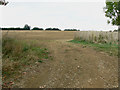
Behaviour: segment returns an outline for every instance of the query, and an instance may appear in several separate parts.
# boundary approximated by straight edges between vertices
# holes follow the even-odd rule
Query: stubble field
[[[30,48],[23,48],[23,51],[21,51],[22,45],[17,48],[17,44],[13,44],[12,46],[12,50],[16,51],[9,54],[9,58],[6,54],[3,58],[3,68],[6,73],[2,72],[4,73],[3,86],[5,87],[9,87],[30,88],[105,88],[110,87],[108,88],[118,87],[118,60],[117,56],[112,56],[105,52],[96,50],[92,47],[86,45],[73,43],[67,41],[73,40],[75,32],[73,31],[21,31],[8,31],[10,32],[3,31],[2,33],[3,39],[5,38],[9,38],[17,40],[17,41],[26,43]],[[28,63],[24,65],[26,67],[19,67],[18,71],[14,72],[16,67],[12,66],[15,62],[20,66],[25,63],[20,64],[21,62],[21,58],[23,58],[25,52],[26,58],[25,56],[24,60],[29,59],[25,62],[30,62],[28,65]],[[24,53],[19,53],[17,59],[13,60],[13,56],[10,56],[10,55],[18,52],[20,51]],[[12,74],[7,72],[6,67],[8,70],[11,66],[14,69],[12,69],[14,73]],[[44,53],[45,57],[39,58],[39,55],[44,55],[38,53]],[[48,51],[40,52],[38,51],[44,49]],[[5,48],[9,48],[9,46],[10,42]],[[21,57],[19,57],[20,54],[22,54]],[[38,52],[36,57],[36,52]],[[11,74],[12,75],[7,75],[7,74]],[[48,52],[47,54],[45,53]],[[28,58],[31,57],[33,58]]]

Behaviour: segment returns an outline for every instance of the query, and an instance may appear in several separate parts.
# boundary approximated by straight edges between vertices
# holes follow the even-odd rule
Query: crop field
[[[75,39],[80,40],[84,40],[89,42],[100,43],[105,43],[118,44],[118,32],[112,32],[98,31],[81,31],[76,33],[75,34],[74,40]]]
[[[2,59],[2,75],[3,85],[1,85],[5,88],[113,88],[118,87],[118,43],[117,45],[118,38],[117,33],[105,32],[106,33],[100,32],[101,33],[95,32],[86,32],[86,33],[79,31],[3,31],[2,34],[2,50],[3,54]]]

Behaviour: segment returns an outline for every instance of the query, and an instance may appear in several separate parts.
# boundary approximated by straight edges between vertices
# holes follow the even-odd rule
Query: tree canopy
[[[43,28],[35,27],[31,30],[45,30]]]
[[[115,0],[109,1],[111,0],[106,0],[106,7],[104,7],[105,15],[105,16],[109,18],[108,23],[108,24],[111,23],[113,25],[120,25],[120,0]]]
[[[5,5],[5,6],[9,3],[4,0],[0,0],[0,5]]]
[[[25,24],[24,29],[26,30],[30,30],[30,26],[27,24]]]
[[[44,30],[56,31],[62,31],[58,28],[47,28]]]

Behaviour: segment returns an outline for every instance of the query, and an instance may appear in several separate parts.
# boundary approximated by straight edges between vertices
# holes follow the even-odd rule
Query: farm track
[[[117,58],[106,55],[108,54],[97,52],[92,49],[87,47],[85,48],[81,45],[72,44],[61,40],[54,41],[46,43],[46,45],[52,53],[51,55],[55,58],[51,61],[48,61],[40,65],[39,63],[37,66],[33,66],[31,70],[30,71],[28,70],[22,81],[20,86],[22,87],[35,88],[45,88],[43,87],[50,88],[63,88],[61,87],[68,88],[99,88],[104,87],[102,88],[109,87],[111,88],[119,86],[116,84],[118,83],[117,80]]]
[[[40,43],[43,45],[49,50],[50,54],[53,58],[53,60],[49,60],[49,59],[43,63],[37,63],[29,68],[26,68],[25,72],[26,72],[21,79],[17,82],[15,87],[26,88],[109,88],[107,87],[111,88],[118,87],[118,58],[116,57],[110,56],[107,54],[103,52],[99,52],[89,47],[84,47],[83,45],[66,42],[71,39],[73,39],[67,37],[63,39],[53,39],[47,42],[41,34],[41,38],[43,41]],[[56,36],[56,38],[60,35]],[[25,37],[30,37],[28,36],[27,36]]]

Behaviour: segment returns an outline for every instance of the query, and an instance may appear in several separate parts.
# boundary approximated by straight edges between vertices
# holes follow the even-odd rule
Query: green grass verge
[[[116,44],[106,44],[108,43],[103,44],[99,43],[101,44],[97,43],[93,43],[85,41],[72,40],[67,42],[70,42],[80,44],[87,46],[94,47],[95,50],[107,52],[110,56],[118,56],[118,45]]]

